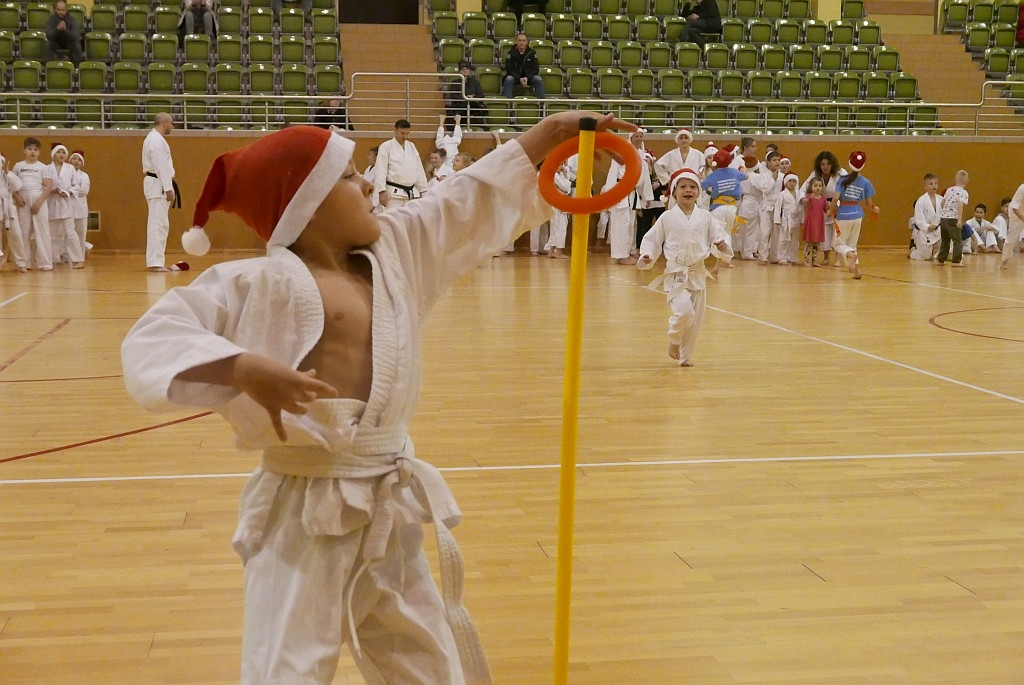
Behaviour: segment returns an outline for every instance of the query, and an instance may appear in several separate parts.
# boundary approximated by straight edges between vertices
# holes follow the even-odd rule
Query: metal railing
[[[539,100],[533,97],[490,97],[476,100],[487,114],[469,120],[469,128],[513,131],[524,130],[549,113],[580,108],[610,111],[647,127],[653,133],[668,133],[681,126],[716,134],[869,135],[921,135],[1024,136],[1024,80],[986,80],[978,103],[966,103],[745,99],[652,99],[577,97],[555,97]],[[157,111],[170,111],[183,129],[270,130],[293,124],[314,123],[314,111],[324,103],[324,96],[259,94],[228,94],[222,95],[115,93],[30,93],[10,92],[0,94],[0,126],[11,128],[58,128],[127,129],[148,127]],[[457,74],[421,73],[352,73],[349,94],[340,97],[357,132],[390,134],[397,119],[409,119],[416,131],[432,130],[447,106],[446,95],[453,91],[464,95],[464,78]]]

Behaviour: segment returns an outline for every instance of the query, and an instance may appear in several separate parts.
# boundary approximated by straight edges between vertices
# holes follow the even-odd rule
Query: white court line
[[[1000,450],[995,451],[961,452],[926,452],[895,454],[880,454],[813,456],[711,458],[583,463],[577,464],[577,468],[588,469],[641,467],[739,464],[761,464],[815,462],[838,462],[880,460],[973,458],[1007,456],[1024,456],[1024,450]],[[112,477],[95,477],[0,480],[1,485],[63,484],[144,481],[249,478],[252,473],[226,473],[222,474],[190,474]],[[439,468],[440,471],[453,473],[471,472],[557,470],[561,468],[560,464],[541,464],[537,465],[508,465],[453,467]]]
[[[986,394],[1015,403],[1024,405],[1024,399],[1009,395],[961,381],[871,353],[803,333],[775,324],[719,308],[707,306],[708,309],[758,324],[842,350],[927,376],[932,378]]]
[[[0,303],[0,307],[3,307],[27,295],[29,292],[22,292]]]
[[[1017,303],[1024,303],[1024,300],[1016,298],[1007,297],[972,291],[958,289],[940,285],[925,283],[920,283],[912,282],[912,284],[922,287],[951,291],[959,294],[963,294],[1000,300]]]

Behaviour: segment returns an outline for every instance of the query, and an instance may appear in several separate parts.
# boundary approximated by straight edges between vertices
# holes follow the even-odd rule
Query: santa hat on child
[[[714,155],[711,162],[712,167],[716,169],[724,169],[729,168],[733,160],[731,152],[724,150],[719,150]]]
[[[81,150],[74,150],[70,155],[68,159],[69,162],[74,160],[76,157],[80,159],[82,164],[85,164],[84,156],[84,152]]]
[[[746,156],[742,157],[743,164],[745,168],[749,169],[753,169],[757,167],[758,161],[755,157],[751,155]]]
[[[780,164],[782,164],[791,163],[791,159],[785,155],[781,155],[783,156],[780,156]]]
[[[223,154],[215,160],[194,211],[193,226],[182,237],[182,246],[190,254],[203,255],[210,249],[210,241],[204,229],[212,211],[227,211],[235,214],[272,246],[286,247],[295,242],[319,206],[341,177],[352,157],[355,142],[326,130],[309,126],[294,126],[268,135],[245,147]]]
[[[861,151],[853,151],[849,158],[849,166],[854,171],[860,171],[866,165],[866,154]]]
[[[693,135],[690,130],[685,128],[681,128],[676,132],[674,139],[677,144],[679,143],[681,139],[685,139],[689,142],[693,142]]]
[[[696,171],[690,168],[681,168],[672,173],[669,180],[669,194],[672,195],[675,187],[678,182],[683,179],[687,179],[693,181],[697,186],[699,192],[700,186],[700,180]]]
[[[719,152],[713,141],[709,141],[705,148],[704,154],[705,158],[712,157]]]
[[[795,174],[790,173],[785,175],[783,181],[785,186],[791,180],[796,182],[799,186],[799,177]]]
[[[62,149],[66,156],[68,153],[68,148],[61,143],[52,143],[50,153],[51,157],[58,151]]]

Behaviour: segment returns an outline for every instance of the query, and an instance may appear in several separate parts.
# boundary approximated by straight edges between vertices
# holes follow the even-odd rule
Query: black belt
[[[395,183],[390,181],[386,181],[386,185],[399,189],[405,192],[410,200],[415,198],[414,197],[413,193],[416,186],[407,186]]]
[[[174,179],[172,179],[172,187],[175,195],[175,199],[170,206],[173,208],[181,208],[181,196],[180,191],[178,185]],[[158,175],[154,173],[150,172],[145,172],[146,176],[159,179]]]

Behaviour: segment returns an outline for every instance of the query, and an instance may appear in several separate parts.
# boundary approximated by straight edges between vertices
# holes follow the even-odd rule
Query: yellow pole
[[[568,679],[570,621],[577,437],[582,334],[590,219],[588,214],[574,214],[564,380],[559,507],[553,677],[555,685],[567,685]],[[596,119],[585,118],[580,121],[579,157],[576,186],[576,197],[591,197],[596,130]]]

